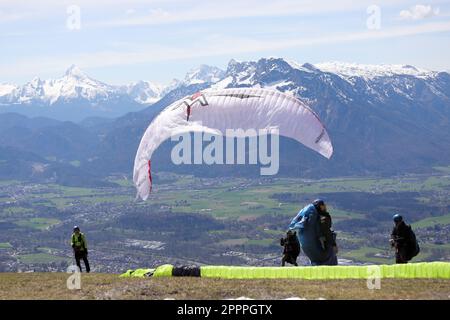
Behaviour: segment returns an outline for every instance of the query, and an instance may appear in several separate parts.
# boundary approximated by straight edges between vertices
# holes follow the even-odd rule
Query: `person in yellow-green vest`
[[[87,258],[88,254],[87,243],[86,238],[84,234],[80,232],[80,228],[78,226],[74,226],[73,231],[73,233],[71,239],[71,245],[73,249],[76,262],[76,263],[81,273],[82,271],[80,260],[83,259],[86,268],[86,272],[89,273],[90,272],[90,268],[89,263]]]

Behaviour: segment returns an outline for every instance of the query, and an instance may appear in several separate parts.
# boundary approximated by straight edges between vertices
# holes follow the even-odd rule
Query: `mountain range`
[[[203,65],[190,71],[182,81],[174,79],[169,85],[165,86],[146,81],[139,81],[124,85],[110,85],[92,78],[76,66],[72,65],[61,78],[44,80],[37,77],[23,85],[7,84],[0,84],[0,113],[15,112],[30,116],[45,116],[61,120],[79,121],[85,118],[96,116],[112,118],[120,116],[130,112],[140,110],[162,98],[166,93],[179,86],[185,84],[208,82],[215,82],[221,79],[223,73],[220,69]]]
[[[430,71],[408,65],[364,65],[335,62],[316,64],[300,64],[280,58],[263,58],[257,61],[230,61],[226,70],[203,65],[189,72],[183,80],[175,80],[166,87],[143,81],[123,86],[111,86],[91,78],[73,65],[61,79],[43,81],[37,78],[22,86],[0,85],[0,136],[0,177],[4,176],[14,163],[14,156],[28,167],[20,176],[24,178],[32,172],[35,179],[52,179],[62,182],[75,184],[72,173],[65,179],[64,172],[78,172],[79,177],[86,176],[94,184],[110,174],[131,174],[134,156],[141,136],[152,119],[165,107],[173,101],[207,88],[254,87],[271,88],[292,94],[309,105],[320,117],[327,127],[334,145],[335,153],[330,161],[324,159],[291,140],[281,138],[280,175],[315,177],[370,174],[375,175],[390,175],[408,172],[431,172],[433,166],[450,164],[450,74],[446,72]],[[217,166],[174,166],[169,160],[170,141],[161,147],[154,156],[161,159],[155,171],[187,172],[202,175],[253,175],[260,171],[256,166],[229,165]]]

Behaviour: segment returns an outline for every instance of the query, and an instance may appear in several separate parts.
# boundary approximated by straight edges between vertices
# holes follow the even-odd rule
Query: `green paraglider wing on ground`
[[[450,262],[425,262],[419,263],[388,265],[337,266],[273,267],[229,266],[201,266],[199,272],[192,272],[194,268],[190,267],[192,276],[200,276],[204,278],[237,279],[295,279],[318,280],[387,278],[410,279],[450,279]],[[184,272],[179,272],[179,270],[185,270],[187,267],[174,267],[171,265],[162,265],[154,270],[153,277],[190,276]],[[151,269],[138,269],[135,271],[129,270],[120,276],[124,277],[144,277]]]

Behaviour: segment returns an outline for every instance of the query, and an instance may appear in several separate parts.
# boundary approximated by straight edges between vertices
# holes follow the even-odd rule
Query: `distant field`
[[[436,166],[438,167],[434,167],[434,169],[444,173],[450,174],[450,166]]]
[[[112,179],[107,180],[114,183],[115,183],[123,187],[133,187],[134,185],[133,180],[131,179],[119,179],[116,178]]]
[[[23,220],[19,220],[15,222],[18,226],[36,229],[41,230],[45,230],[50,227],[59,223],[61,221],[57,219],[43,218],[30,218],[32,219]]]
[[[13,260],[18,258],[21,263],[40,264],[61,261],[61,258],[46,251],[36,252],[35,248],[41,246],[60,246],[54,238],[63,232],[70,234],[72,225],[81,225],[87,228],[89,236],[103,231],[112,239],[118,238],[119,243],[124,239],[160,240],[158,235],[159,225],[150,223],[154,214],[164,218],[168,213],[190,218],[202,213],[218,219],[204,222],[213,225],[217,222],[224,225],[226,230],[207,230],[202,234],[188,234],[193,246],[208,247],[208,252],[237,251],[247,254],[255,254],[258,258],[266,254],[281,253],[282,249],[278,242],[289,222],[303,206],[317,197],[328,197],[328,205],[338,237],[340,248],[339,257],[359,262],[382,263],[394,263],[394,253],[389,247],[392,211],[397,210],[405,214],[420,237],[427,237],[421,245],[422,250],[416,261],[444,259],[448,260],[450,256],[450,246],[433,243],[445,243],[448,238],[445,233],[450,223],[450,212],[445,212],[450,206],[450,178],[446,170],[450,167],[441,167],[432,176],[418,175],[390,178],[364,177],[349,177],[314,180],[287,178],[259,179],[231,178],[198,178],[193,176],[168,173],[156,173],[155,185],[148,201],[135,201],[135,191],[131,178],[110,177],[109,181],[116,183],[115,187],[90,188],[70,187],[53,184],[29,184],[12,181],[0,182],[4,187],[0,201],[0,226],[5,230],[0,241],[0,249],[10,248],[7,243],[13,243],[15,248],[7,251]],[[130,214],[147,215],[144,225],[131,224],[126,229],[115,223]],[[126,256],[131,249],[118,249],[108,244],[103,244],[107,250]],[[423,229],[440,225],[440,237],[436,240],[432,231]],[[188,260],[201,261],[205,258],[199,249],[199,253],[191,254]],[[167,230],[162,230],[161,237],[174,231],[166,225]],[[105,257],[101,267],[107,265],[109,260]],[[32,234],[32,240],[24,240],[28,234]],[[42,234],[48,243],[40,243]],[[133,248],[135,255],[145,254]],[[182,221],[174,219],[182,227]],[[100,245],[95,240],[91,245]],[[154,232],[150,237],[148,231]]]
[[[0,186],[5,186],[19,184],[20,182],[16,180],[0,180]]]
[[[413,177],[395,179],[387,178],[350,178],[328,179],[313,181],[302,181],[298,179],[290,179],[284,178],[276,179],[271,183],[240,188],[237,180],[233,187],[221,185],[210,188],[195,188],[196,184],[191,181],[191,186],[181,190],[164,189],[161,193],[157,191],[149,197],[152,201],[172,205],[177,212],[206,212],[218,217],[231,217],[245,215],[261,215],[271,213],[291,215],[300,209],[301,204],[280,203],[270,197],[276,193],[295,193],[314,196],[318,194],[338,192],[373,192],[377,193],[390,192],[416,192],[433,191],[450,188],[450,178],[439,176],[427,177],[415,176]],[[334,210],[337,219],[348,218],[355,218],[355,212]],[[192,178],[186,177],[178,184],[183,184]],[[181,201],[185,201],[188,205],[176,205]],[[421,200],[427,201],[429,199],[425,198]]]
[[[450,214],[446,215],[436,217],[432,217],[421,220],[412,224],[413,227],[418,228],[425,228],[438,225],[446,225],[450,224]]]
[[[275,240],[273,239],[265,239],[257,240],[251,239],[253,240],[248,240],[245,244],[249,245],[266,246],[270,246],[274,244],[275,242]]]
[[[445,190],[450,190],[450,178],[443,176],[433,176],[429,177],[415,176],[404,178],[343,178],[325,179],[312,181],[286,178],[277,178],[272,181],[247,186],[249,180],[236,178],[227,182],[215,183],[213,179],[201,179],[190,176],[169,174],[169,178],[175,181],[168,184],[163,183],[155,185],[154,191],[150,196],[151,203],[166,206],[171,206],[173,211],[189,213],[201,212],[210,214],[216,217],[238,217],[247,215],[251,216],[269,214],[292,215],[299,210],[304,203],[295,204],[289,203],[281,203],[270,197],[275,193],[295,193],[313,197],[324,193],[349,192],[361,192],[380,193],[393,191],[400,192],[415,191],[419,192]],[[123,194],[118,194],[107,188],[84,188],[49,185],[53,192],[45,192],[28,196],[46,202],[51,206],[61,209],[72,206],[75,202],[83,204],[105,203],[126,204],[133,204],[135,192],[131,179],[115,179],[109,180],[118,184],[127,191]],[[334,216],[339,219],[357,218],[358,213],[333,209]],[[24,212],[28,209],[11,208],[3,210],[18,210],[15,212]],[[429,199],[423,196],[420,200],[426,203]],[[447,217],[441,221],[448,223]],[[424,221],[424,225],[431,222]]]
[[[363,246],[358,249],[354,250],[343,250],[339,253],[338,257],[354,260],[352,261],[367,263],[367,262],[375,264],[393,264],[395,261],[395,257],[394,250],[392,250],[387,246],[384,248],[377,248],[373,247]],[[416,262],[427,261],[433,252],[437,251],[446,252],[450,252],[450,244],[444,244],[440,245],[427,243],[420,243],[421,250],[420,254],[411,260],[411,262]]]
[[[33,210],[29,208],[25,208],[18,206],[14,206],[16,207],[11,207],[3,209],[3,215],[17,216],[19,217],[24,215],[22,214],[31,213],[33,212]]]
[[[65,257],[61,257],[53,255],[46,253],[35,253],[33,254],[27,254],[21,255],[19,256],[19,260],[24,263],[31,264],[40,264],[65,261],[70,261],[70,259]]]
[[[68,290],[66,286],[68,274],[62,273],[0,273],[0,299],[66,299],[70,300],[99,299],[212,299],[233,299],[241,297],[246,297],[254,299],[284,299],[294,297],[304,299],[450,299],[448,280],[435,280],[417,279],[411,280],[389,279],[382,279],[380,290],[368,290],[366,281],[358,280],[325,280],[321,281],[301,280],[229,280],[194,278],[120,278],[116,275],[108,274],[82,274],[81,283],[81,290]]]
[[[0,243],[0,249],[8,249],[12,248],[12,245],[11,244],[7,242],[2,242],[4,243]]]
[[[74,160],[69,162],[72,166],[77,167],[79,167],[81,165],[81,161],[77,160]]]
[[[377,264],[391,264],[395,262],[395,260],[393,257],[393,252],[386,252],[386,248],[381,249],[377,248],[369,247],[361,247],[361,248],[354,250],[345,251],[340,254],[341,257],[353,260],[363,262],[361,261]],[[390,255],[388,258],[384,256]],[[377,254],[383,256],[376,256]]]

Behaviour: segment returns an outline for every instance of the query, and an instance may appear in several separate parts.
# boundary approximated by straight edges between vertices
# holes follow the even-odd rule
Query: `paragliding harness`
[[[410,225],[407,225],[408,230],[409,234],[407,241],[405,244],[405,255],[404,257],[406,261],[409,261],[420,253],[420,247],[417,240],[416,236]],[[396,244],[400,241],[405,240],[405,238],[401,237],[396,237],[393,239]],[[397,246],[395,244],[396,250],[399,250]]]
[[[420,253],[420,247],[416,238],[416,236],[413,230],[411,228],[411,232],[410,249],[412,249],[408,252],[410,252],[409,261]]]
[[[295,231],[289,230],[288,232],[287,230],[286,238],[284,238],[280,239],[280,245],[284,247],[283,254],[282,262],[282,266],[285,266],[285,262],[287,262],[296,266],[298,265],[296,261],[301,251],[300,244],[298,239],[297,234]]]
[[[406,244],[406,249],[407,255],[406,257],[408,261],[410,260],[419,254],[420,250],[420,248],[415,234],[410,225],[408,225],[408,227],[410,234],[408,241],[409,240]]]

